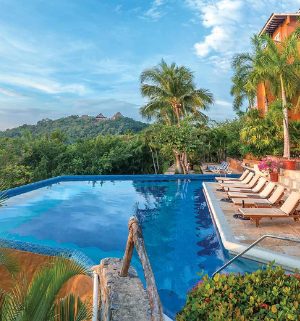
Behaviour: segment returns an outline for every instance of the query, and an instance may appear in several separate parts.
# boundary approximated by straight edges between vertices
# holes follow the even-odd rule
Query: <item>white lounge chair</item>
[[[296,210],[300,200],[300,192],[292,192],[280,208],[238,208],[243,217],[248,218],[251,220],[255,221],[257,228],[259,225],[259,223],[262,218],[280,218],[289,217],[294,219],[295,221],[299,221],[300,215]]]
[[[267,179],[264,177],[260,177],[258,180],[257,184],[252,188],[245,188],[229,187],[229,191],[233,192],[250,193],[259,193],[263,188],[267,182]]]
[[[254,173],[252,172],[248,173],[247,175],[241,182],[237,181],[226,181],[222,183],[218,183],[222,186],[222,185],[227,186],[231,186],[239,184],[245,184],[249,183],[254,176]]]
[[[233,203],[236,205],[241,205],[243,208],[248,207],[269,207],[273,206],[278,205],[284,195],[285,187],[281,185],[278,185],[273,194],[267,199],[261,198],[232,198]]]
[[[257,183],[260,178],[260,176],[259,175],[255,175],[249,182],[250,183],[242,184],[244,183],[230,184],[220,184],[223,190],[228,192],[229,191],[233,188],[246,189],[252,189]]]
[[[262,198],[264,199],[269,197],[273,191],[276,186],[277,185],[273,182],[268,182],[264,189],[259,193],[253,193],[237,192],[228,192],[228,197],[231,198]]]
[[[219,182],[223,183],[224,182],[240,182],[244,180],[250,171],[247,169],[246,169],[239,178],[222,177],[216,177],[215,179]]]

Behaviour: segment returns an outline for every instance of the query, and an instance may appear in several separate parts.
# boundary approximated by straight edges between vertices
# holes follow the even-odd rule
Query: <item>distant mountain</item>
[[[124,116],[118,112],[111,118],[106,117],[100,113],[98,116],[94,117],[86,115],[80,116],[74,115],[54,120],[48,119],[44,119],[40,121],[35,125],[23,125],[12,129],[8,129],[4,131],[0,131],[0,137],[18,137],[25,133],[29,132],[32,136],[36,136],[49,134],[57,130],[59,130],[66,134],[70,141],[75,141],[82,138],[87,138],[94,137],[100,134],[124,134],[130,132],[136,133],[142,130],[148,126],[147,124]]]

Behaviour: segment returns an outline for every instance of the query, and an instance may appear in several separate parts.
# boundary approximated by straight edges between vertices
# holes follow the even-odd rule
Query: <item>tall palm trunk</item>
[[[174,107],[174,111],[177,121],[177,126],[180,127],[180,113],[179,108],[177,102]]]
[[[289,127],[288,112],[286,96],[283,79],[282,75],[280,75],[281,93],[282,99],[283,117],[283,121],[284,141],[284,150],[283,157],[290,158],[290,146]]]

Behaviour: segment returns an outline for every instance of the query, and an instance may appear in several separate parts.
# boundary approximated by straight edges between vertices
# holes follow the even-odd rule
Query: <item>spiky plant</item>
[[[92,307],[89,305],[85,304],[81,301],[79,297],[75,297],[75,296],[71,294],[60,300],[59,301],[56,306],[55,315],[55,321],[84,321],[88,319],[92,318]]]
[[[79,299],[67,298],[63,300],[57,301],[57,295],[64,284],[72,277],[81,274],[87,274],[88,270],[83,266],[73,261],[62,258],[55,258],[50,264],[43,267],[35,274],[31,282],[28,285],[24,277],[19,277],[16,281],[16,285],[10,292],[5,294],[0,310],[1,316],[0,321],[57,321],[80,321],[89,319],[90,316],[87,310],[83,309],[83,304]],[[71,311],[75,306],[76,302],[76,311]],[[63,315],[57,314],[61,310]]]
[[[8,272],[9,272],[13,275],[16,275],[19,270],[19,266],[17,261],[11,254],[9,250],[9,249],[3,247],[6,245],[0,243],[0,266],[2,266],[6,268]]]

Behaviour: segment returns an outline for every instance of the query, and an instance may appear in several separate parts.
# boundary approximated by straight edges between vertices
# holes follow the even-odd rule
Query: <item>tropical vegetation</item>
[[[212,278],[206,276],[192,289],[188,295],[186,305],[177,316],[176,321],[191,321],[206,320],[223,321],[227,320],[238,321],[263,320],[299,320],[300,316],[300,274],[286,274],[282,268],[270,266],[265,269],[258,270],[252,273],[238,274],[217,274]]]
[[[234,57],[232,65],[234,70],[233,83],[231,93],[234,97],[234,107],[238,112],[246,99],[248,102],[248,108],[253,107],[257,89],[259,85],[264,87],[265,91],[270,91],[280,104],[282,109],[283,119],[283,139],[284,143],[283,152],[283,157],[290,158],[289,109],[293,108],[297,109],[299,104],[300,82],[300,55],[298,46],[300,31],[298,30],[279,42],[273,40],[269,35],[253,36],[252,40],[252,52],[239,54]],[[266,101],[267,108],[270,102]],[[298,99],[297,103],[294,102]]]
[[[219,123],[205,119],[193,120],[193,118],[186,117],[180,121],[180,127],[175,123],[169,125],[159,122],[153,124],[137,134],[113,135],[100,135],[90,138],[77,140],[73,142],[62,131],[55,131],[50,134],[33,137],[25,133],[21,137],[7,138],[0,138],[0,175],[2,182],[2,189],[17,186],[52,177],[62,175],[91,174],[145,174],[164,173],[174,162],[174,150],[182,155],[186,155],[186,159],[181,159],[183,172],[186,172],[186,161],[191,165],[199,165],[203,162],[219,162],[227,157],[240,158],[247,156],[260,158],[266,155],[282,155],[283,149],[282,143],[283,135],[281,107],[276,103],[270,105],[268,113],[263,118],[256,109],[252,109],[233,120]],[[296,156],[300,154],[300,121],[292,121],[289,125],[291,144],[291,155]]]
[[[25,125],[27,124],[0,132],[0,137],[6,137],[15,138],[25,136],[29,139],[48,135],[56,131],[64,133],[66,140],[71,143],[80,139],[84,139],[96,137],[98,135],[121,135],[131,133],[137,133],[146,128],[148,124],[126,117],[120,116],[115,119],[110,119],[98,120],[94,117],[85,115],[81,116],[76,115],[60,118],[55,120],[45,119],[38,121],[36,125]]]
[[[19,138],[0,138],[0,176],[7,187],[18,186],[39,180],[61,175],[92,174],[142,174],[153,173],[153,167],[151,157],[151,152],[145,142],[143,135],[136,135],[132,134],[124,135],[100,135],[90,139],[79,140],[73,143],[69,143],[64,133],[56,131],[50,135],[35,137],[29,137],[25,135]]]
[[[91,319],[92,315],[90,303],[81,301],[79,297],[72,294],[69,294],[62,298],[58,298],[62,286],[70,279],[75,276],[89,273],[88,269],[76,262],[66,259],[58,257],[54,258],[46,265],[37,270],[33,276],[32,280],[28,281],[23,273],[18,273],[18,266],[16,261],[9,253],[7,249],[1,247],[0,252],[0,264],[5,266],[14,276],[15,284],[11,290],[5,291],[1,290],[0,297],[0,320],[3,321],[63,321],[87,321]]]
[[[168,65],[163,59],[159,65],[141,72],[141,90],[142,96],[148,98],[148,102],[140,109],[142,115],[150,119],[155,119],[157,122],[165,125],[164,130],[168,130],[178,143],[179,135],[174,136],[174,125],[178,126],[178,132],[186,117],[193,115],[193,120],[202,120],[207,118],[201,111],[206,110],[213,102],[213,95],[209,90],[195,87],[193,72],[184,66],[178,66],[174,63]],[[177,173],[187,172],[188,168],[188,155],[186,150],[182,150],[176,142],[171,148],[175,157],[176,169]]]

